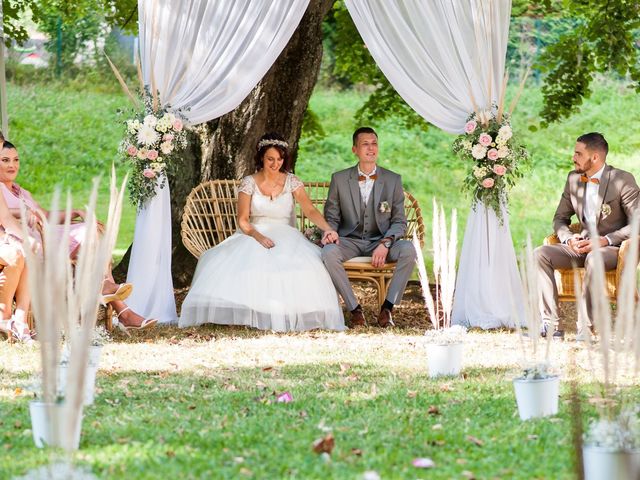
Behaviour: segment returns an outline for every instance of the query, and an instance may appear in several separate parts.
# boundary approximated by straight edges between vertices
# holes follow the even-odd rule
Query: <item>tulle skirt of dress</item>
[[[345,330],[344,319],[332,281],[322,262],[320,249],[307,240],[298,230],[288,225],[278,224],[257,224],[256,229],[274,241],[275,247],[268,249],[262,246],[253,238],[241,233],[236,233],[216,247],[204,253],[198,263],[191,288],[182,306],[179,326],[184,327],[208,323],[251,326],[263,330],[282,331],[320,329]]]

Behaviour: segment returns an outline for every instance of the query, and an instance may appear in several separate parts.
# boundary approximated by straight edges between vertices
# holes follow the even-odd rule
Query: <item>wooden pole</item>
[[[0,1],[0,101],[1,123],[2,133],[5,139],[9,139],[8,120],[8,110],[6,86],[5,63],[5,55],[4,30],[3,26],[4,19],[2,3]]]

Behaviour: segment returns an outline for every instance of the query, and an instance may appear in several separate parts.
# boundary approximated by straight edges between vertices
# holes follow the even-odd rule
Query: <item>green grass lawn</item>
[[[85,409],[80,450],[75,459],[103,478],[235,478],[360,479],[365,471],[375,471],[384,479],[438,478],[573,479],[573,459],[568,386],[564,382],[558,417],[521,422],[518,417],[511,381],[517,374],[520,355],[517,336],[509,333],[472,333],[466,341],[463,375],[456,379],[428,379],[424,337],[417,331],[380,332],[379,328],[347,333],[270,334],[241,328],[206,327],[183,330],[167,328],[130,340],[121,337],[106,346],[98,378],[96,404]],[[37,352],[21,346],[11,346],[0,342],[0,478],[10,478],[56,458],[32,446],[27,393],[16,394],[15,388],[22,386],[38,367]],[[585,400],[594,391],[586,357],[571,341],[555,346],[552,359],[566,381],[570,356],[581,366],[577,376]],[[312,451],[312,442],[330,433],[335,437],[335,448],[327,459]],[[428,472],[412,467],[412,460],[423,457],[431,458],[437,466]],[[276,403],[276,394],[291,392],[292,403]],[[594,407],[585,401],[586,417],[592,416]]]

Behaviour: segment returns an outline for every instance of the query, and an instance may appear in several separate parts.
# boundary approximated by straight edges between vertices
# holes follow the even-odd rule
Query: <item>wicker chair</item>
[[[625,262],[626,253],[629,247],[629,239],[622,242],[619,251],[617,265],[615,270],[610,270],[605,272],[606,286],[610,302],[616,302],[617,298],[617,292]],[[558,269],[554,271],[556,284],[558,289],[558,297],[559,301],[576,301],[574,281],[573,269]],[[556,234],[551,234],[545,238],[544,245],[548,245],[559,244],[560,242]],[[580,224],[570,224],[570,230],[574,233],[579,233],[581,230]],[[585,268],[577,268],[581,282],[583,281],[585,273]]]
[[[237,188],[240,182],[236,180],[213,180],[201,184],[193,189],[187,198],[182,219],[181,230],[182,242],[197,259],[207,250],[218,244],[237,231]],[[390,262],[379,268],[371,267],[371,257],[358,257],[343,263],[349,279],[369,282],[376,288],[378,307],[384,302],[388,287],[388,281],[392,277],[395,266],[395,262]],[[404,207],[408,223],[405,238],[412,239],[414,231],[422,246],[424,237],[424,226],[421,210],[416,199],[406,191]],[[329,188],[329,182],[305,182],[305,188],[314,206],[322,211]],[[310,221],[297,205],[297,227],[303,232],[311,225]]]

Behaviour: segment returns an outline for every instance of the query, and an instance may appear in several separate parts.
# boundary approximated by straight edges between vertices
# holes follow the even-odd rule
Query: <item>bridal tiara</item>
[[[287,142],[285,141],[274,139],[263,139],[258,143],[257,148],[259,150],[264,147],[269,146],[278,146],[284,148],[288,148],[289,146]]]

